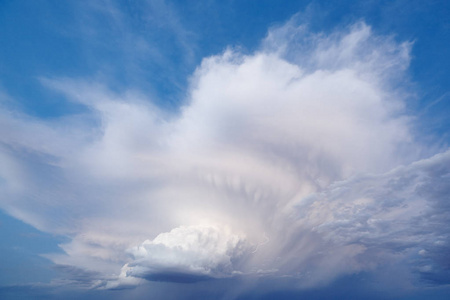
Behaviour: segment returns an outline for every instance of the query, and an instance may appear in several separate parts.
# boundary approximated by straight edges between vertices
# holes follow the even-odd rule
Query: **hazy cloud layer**
[[[293,287],[308,287],[326,284],[342,275],[360,272],[379,272],[381,266],[401,265],[404,280],[417,285],[415,276],[437,284],[450,282],[448,260],[449,189],[450,153],[445,152],[424,160],[427,149],[415,142],[410,126],[413,119],[403,113],[407,94],[401,88],[409,62],[410,43],[397,43],[390,37],[376,36],[364,22],[328,35],[309,32],[307,26],[295,24],[295,18],[283,26],[270,30],[259,51],[247,56],[231,48],[219,55],[205,58],[192,77],[188,97],[177,113],[162,111],[136,90],[117,95],[104,85],[81,80],[41,78],[42,84],[87,107],[87,113],[53,120],[38,120],[4,108],[0,112],[0,177],[1,207],[12,215],[43,231],[69,236],[71,241],[61,245],[65,255],[47,255],[56,264],[88,273],[90,286],[101,288],[122,288],[149,281],[193,282],[240,276],[271,276],[294,279]]]

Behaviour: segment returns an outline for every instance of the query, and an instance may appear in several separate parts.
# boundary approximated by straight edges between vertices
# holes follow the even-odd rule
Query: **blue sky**
[[[0,0],[0,157],[0,295],[2,299],[124,299],[200,299],[289,299],[300,297],[311,299],[444,299],[450,291],[450,209],[447,202],[450,192],[449,114],[450,110],[450,4],[446,1],[197,1],[24,1]]]

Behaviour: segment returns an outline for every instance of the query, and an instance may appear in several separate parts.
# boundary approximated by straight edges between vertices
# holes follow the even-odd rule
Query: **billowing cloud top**
[[[343,275],[359,272],[378,272],[381,267],[402,264],[401,271],[435,283],[449,283],[448,258],[449,189],[450,151],[425,159],[430,151],[416,142],[411,127],[412,118],[403,113],[407,94],[401,88],[409,62],[410,43],[397,43],[392,38],[374,35],[366,24],[358,23],[342,31],[329,34],[314,34],[293,21],[271,30],[258,51],[245,55],[234,49],[205,59],[192,77],[188,97],[176,113],[165,112],[152,105],[145,96],[133,90],[119,95],[104,85],[69,79],[40,79],[44,85],[85,106],[86,113],[54,120],[41,120],[3,109],[1,113],[1,207],[12,215],[44,231],[67,236],[71,240],[61,246],[65,254],[47,256],[56,264],[84,270],[90,277],[88,287],[118,288],[150,281],[194,282],[240,276],[249,277],[268,276],[293,279],[295,288],[323,285]]]

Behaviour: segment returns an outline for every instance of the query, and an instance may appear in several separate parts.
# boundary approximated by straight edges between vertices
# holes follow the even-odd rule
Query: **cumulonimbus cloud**
[[[448,192],[449,152],[421,161],[425,147],[415,142],[410,126],[412,119],[403,113],[407,94],[401,87],[410,59],[410,43],[397,43],[391,37],[376,36],[364,22],[330,34],[313,33],[293,21],[271,30],[258,51],[245,55],[233,49],[205,59],[192,76],[187,99],[177,112],[165,112],[152,105],[144,95],[132,91],[118,95],[105,86],[70,79],[41,79],[44,85],[85,106],[86,113],[54,120],[40,120],[2,109],[1,144],[1,206],[12,215],[42,230],[67,236],[71,240],[60,246],[66,253],[47,255],[57,265],[73,266],[91,273],[92,286],[107,288],[134,285],[146,280],[188,282],[237,276],[273,276],[295,278],[298,286],[314,286],[328,282],[342,275],[364,271],[370,272],[393,261],[404,263],[409,269],[435,282],[449,282],[449,273],[440,263],[448,248],[448,206],[444,203]]]

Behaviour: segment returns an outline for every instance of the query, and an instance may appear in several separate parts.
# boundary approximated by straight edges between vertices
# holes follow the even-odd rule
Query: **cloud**
[[[176,228],[167,233],[160,233],[153,241],[147,240],[140,245],[129,250],[134,259],[133,262],[128,264],[129,268],[127,272],[127,276],[142,277],[150,280],[173,281],[187,282],[207,279],[211,278],[231,276],[233,272],[232,259],[236,259],[242,254],[243,250],[244,239],[236,235],[232,234],[227,230],[209,226],[192,226]]]
[[[328,262],[327,274],[333,274],[333,268],[343,268],[339,271],[372,270],[389,261],[394,262],[403,261],[413,273],[420,275],[422,280],[442,283],[450,279],[445,259],[448,248],[447,238],[449,233],[446,225],[448,221],[448,208],[445,208],[449,186],[445,183],[450,175],[450,152],[446,151],[431,158],[418,161],[406,166],[402,166],[380,175],[372,175],[356,176],[344,181],[335,182],[323,191],[300,201],[297,208],[298,212],[296,216],[298,227],[297,231],[310,230],[320,236],[323,243],[328,244],[319,257],[333,254],[333,259],[337,262],[347,261],[345,265],[338,263],[334,266]],[[346,251],[339,251],[343,246]],[[356,251],[349,251],[348,247]]]
[[[376,36],[364,22],[330,34],[312,33],[293,19],[283,26],[271,29],[257,52],[245,55],[234,49],[205,59],[192,76],[188,96],[178,111],[168,112],[158,108],[144,95],[136,91],[115,93],[105,84],[69,79],[41,79],[45,86],[86,107],[86,114],[51,120],[35,119],[3,109],[0,159],[6,163],[1,171],[1,207],[14,216],[44,231],[67,236],[71,241],[61,245],[65,255],[47,254],[53,263],[88,273],[92,287],[117,289],[143,283],[142,279],[185,283],[233,277],[260,277],[287,278],[294,288],[325,285],[342,276],[362,272],[381,272],[382,266],[403,265],[406,274],[417,274],[437,284],[448,283],[447,253],[448,247],[448,206],[445,201],[448,192],[449,152],[423,160],[428,148],[417,143],[410,128],[413,119],[405,114],[406,92],[401,88],[410,59],[410,43],[397,43],[390,37]]]

